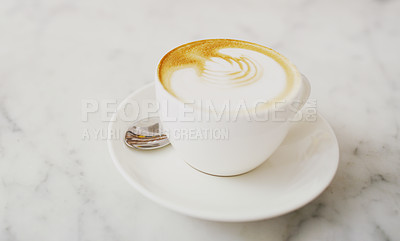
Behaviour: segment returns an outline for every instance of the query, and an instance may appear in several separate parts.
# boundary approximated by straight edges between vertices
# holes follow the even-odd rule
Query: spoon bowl
[[[170,143],[160,124],[160,120],[159,117],[150,117],[141,119],[133,123],[132,127],[128,129],[125,135],[125,143],[128,147],[136,149],[147,150],[152,150],[164,147]]]

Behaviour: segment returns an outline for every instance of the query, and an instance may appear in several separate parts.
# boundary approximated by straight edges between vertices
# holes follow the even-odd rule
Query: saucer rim
[[[334,170],[332,169],[331,174],[327,182],[323,185],[312,195],[304,201],[300,202],[296,205],[283,211],[279,210],[275,212],[269,212],[269,215],[266,215],[261,212],[257,215],[244,215],[235,217],[231,216],[213,214],[209,212],[199,211],[174,204],[173,202],[166,200],[159,196],[154,194],[134,180],[125,170],[122,166],[112,146],[113,144],[113,140],[108,138],[107,143],[108,149],[112,160],[117,169],[126,180],[131,185],[140,193],[144,196],[158,204],[176,212],[189,216],[205,220],[225,222],[245,222],[269,219],[287,214],[304,206],[318,197],[332,182],[339,166],[339,146],[337,138],[330,124],[322,115],[318,110],[318,117],[323,121],[330,133],[334,141],[331,145],[335,145],[335,158],[332,158],[336,163]],[[112,129],[117,122],[117,115],[125,103],[141,92],[149,88],[154,88],[154,83],[149,83],[139,88],[125,98],[118,106],[116,111],[113,115],[108,126],[107,132],[109,136]]]

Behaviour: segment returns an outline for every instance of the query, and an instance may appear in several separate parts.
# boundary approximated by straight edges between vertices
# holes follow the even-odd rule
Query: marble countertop
[[[6,0],[0,3],[0,241],[41,240],[114,240],[292,240],[400,240],[400,234],[400,16],[400,1],[390,0],[317,1],[313,0],[278,1],[195,1],[61,0],[57,1],[43,0],[28,1]],[[220,223],[201,220],[181,215],[156,204],[141,195],[126,182],[113,165],[106,146],[107,112],[133,91],[145,84],[152,82],[157,61],[168,50],[182,43],[198,39],[216,37],[237,38],[259,43],[274,48],[291,59],[310,80],[313,88],[312,97],[317,99],[318,108],[330,122],[337,135],[340,148],[340,165],[334,180],[325,192],[305,207],[283,216],[265,221],[242,223]],[[90,100],[99,103],[99,111],[90,114],[86,122],[82,115],[82,102]]]

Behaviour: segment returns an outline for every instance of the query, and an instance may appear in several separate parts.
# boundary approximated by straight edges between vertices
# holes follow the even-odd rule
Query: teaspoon
[[[170,143],[161,126],[159,117],[150,117],[148,118],[141,119],[133,123],[132,127],[128,129],[125,135],[125,143],[128,147],[137,149],[150,150],[157,149],[165,146]]]

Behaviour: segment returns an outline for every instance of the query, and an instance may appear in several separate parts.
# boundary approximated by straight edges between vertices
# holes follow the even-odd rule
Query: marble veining
[[[392,0],[317,1],[313,0],[278,1],[167,1],[87,0],[37,1],[5,0],[0,3],[0,241],[43,240],[122,240],[284,240],[288,241],[317,240],[400,240],[400,85],[400,24],[400,1]],[[121,176],[111,162],[105,140],[109,116],[103,114],[108,100],[113,100],[108,105],[112,109],[131,92],[153,80],[156,64],[165,52],[180,44],[204,38],[218,37],[242,39],[274,48],[290,59],[310,79],[312,86],[312,98],[316,99],[319,111],[329,120],[337,135],[340,148],[340,163],[337,175],[325,192],[309,204],[291,213],[274,219],[245,223],[223,223],[206,221],[184,216],[161,207],[136,192]],[[92,100],[100,105],[85,121],[82,116],[82,102]]]

